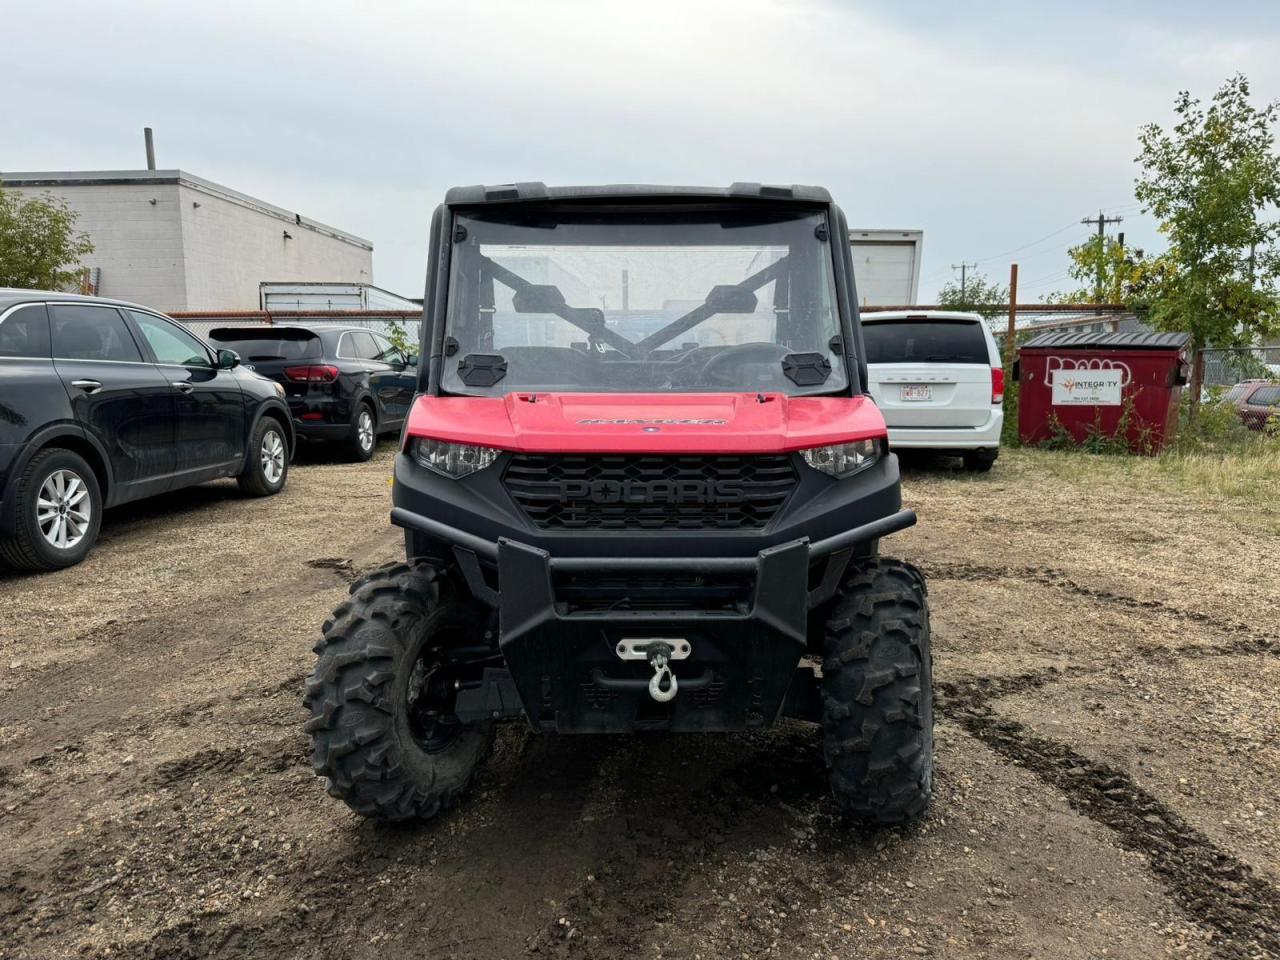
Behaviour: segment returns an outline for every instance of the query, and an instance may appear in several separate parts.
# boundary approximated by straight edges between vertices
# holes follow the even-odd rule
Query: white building
[[[269,312],[280,311],[314,311],[321,312],[360,311],[421,311],[423,303],[405,298],[384,289],[364,283],[308,282],[283,282],[263,281],[259,288],[259,304],[261,309]]]
[[[130,300],[168,311],[258,309],[261,281],[333,281],[365,283],[372,282],[372,245],[369,241],[182,171],[160,170],[0,173],[3,188],[29,197],[51,191],[79,215],[76,228],[88,234],[96,249],[82,261],[96,282],[95,294]]]

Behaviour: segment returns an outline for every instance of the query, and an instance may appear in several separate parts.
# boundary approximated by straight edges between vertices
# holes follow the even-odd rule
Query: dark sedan
[[[235,351],[249,368],[282,384],[298,436],[304,439],[340,442],[354,459],[367,460],[372,456],[378,435],[399,432],[410,409],[417,379],[417,355],[401,352],[387,338],[366,328],[316,324],[283,326],[269,325],[214,328],[208,336],[218,346]]]

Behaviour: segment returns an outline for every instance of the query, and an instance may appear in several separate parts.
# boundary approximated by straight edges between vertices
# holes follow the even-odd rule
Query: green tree
[[[1050,293],[1042,296],[1042,302],[1058,304],[1091,303],[1122,304],[1140,310],[1148,306],[1154,280],[1165,275],[1173,267],[1163,258],[1146,256],[1142,250],[1126,247],[1112,237],[1093,237],[1067,250],[1071,263],[1068,274],[1082,285],[1072,290]]]
[[[990,281],[981,273],[975,272],[967,276],[963,285],[957,280],[952,280],[942,287],[937,298],[939,306],[951,310],[977,313],[989,320],[1007,313],[1009,297],[1008,288]]]
[[[1082,285],[1078,290],[1068,295],[1070,302],[1127,304],[1134,291],[1134,285],[1140,277],[1144,260],[1143,253],[1124,246],[1113,238],[1094,236],[1079,245],[1069,248],[1068,254],[1072,262],[1069,272],[1071,277]]]
[[[78,214],[70,209],[63,200],[47,192],[40,197],[28,198],[0,187],[0,286],[34,289],[63,290],[77,280],[80,260],[95,249],[87,234],[74,231]]]
[[[387,319],[384,331],[388,339],[394,347],[402,353],[407,355],[417,353],[417,345],[409,339],[403,321],[398,319]]]
[[[1280,159],[1275,152],[1274,127],[1280,115],[1280,101],[1257,108],[1250,102],[1248,80],[1239,74],[1224,83],[1207,107],[1184,91],[1175,99],[1176,124],[1168,132],[1155,123],[1143,127],[1139,135],[1141,173],[1136,182],[1136,198],[1155,216],[1170,245],[1160,270],[1152,276],[1150,321],[1159,329],[1190,332],[1194,352],[1208,347],[1247,347],[1277,329],[1280,300],[1276,287],[1280,277],[1280,221],[1265,216],[1280,200]],[[1199,400],[1201,372],[1197,362],[1191,385],[1192,415]]]

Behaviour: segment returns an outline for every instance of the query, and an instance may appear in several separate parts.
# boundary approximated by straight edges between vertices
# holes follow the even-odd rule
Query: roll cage
[[[475,215],[499,216],[506,206],[513,214],[589,212],[604,216],[648,209],[694,214],[736,207],[745,210],[778,209],[825,213],[830,238],[841,343],[851,395],[865,394],[868,378],[858,312],[851,254],[846,217],[824,189],[804,186],[773,186],[738,182],[727,188],[618,186],[548,188],[540,183],[452,188],[433,214],[429,242],[429,259],[420,350],[429,361],[420,367],[417,392],[441,396],[450,276],[454,245],[467,238],[456,218]],[[569,306],[553,287],[533,283],[478,252],[484,263],[490,289],[487,298],[492,305],[492,283],[495,278],[519,294],[536,301],[538,309],[557,316],[628,357],[643,357],[718,312],[715,298],[753,292],[784,272],[786,256],[736,284],[716,288],[706,301],[636,342],[607,327],[599,310]]]

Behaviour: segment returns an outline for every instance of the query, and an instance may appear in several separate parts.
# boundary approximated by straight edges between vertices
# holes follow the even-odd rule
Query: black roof
[[[1184,348],[1190,341],[1189,333],[1127,332],[1046,332],[1019,346],[1019,349],[1046,348],[1090,349],[1151,349],[1178,350]]]
[[[461,186],[448,189],[444,203],[451,205],[466,205],[528,201],[626,200],[631,199],[688,201],[693,200],[768,200],[831,203],[831,196],[824,187],[799,185],[765,185],[758,183],[736,182],[727,187],[667,186],[636,184],[548,187],[543,182],[525,182],[510,184]]]

